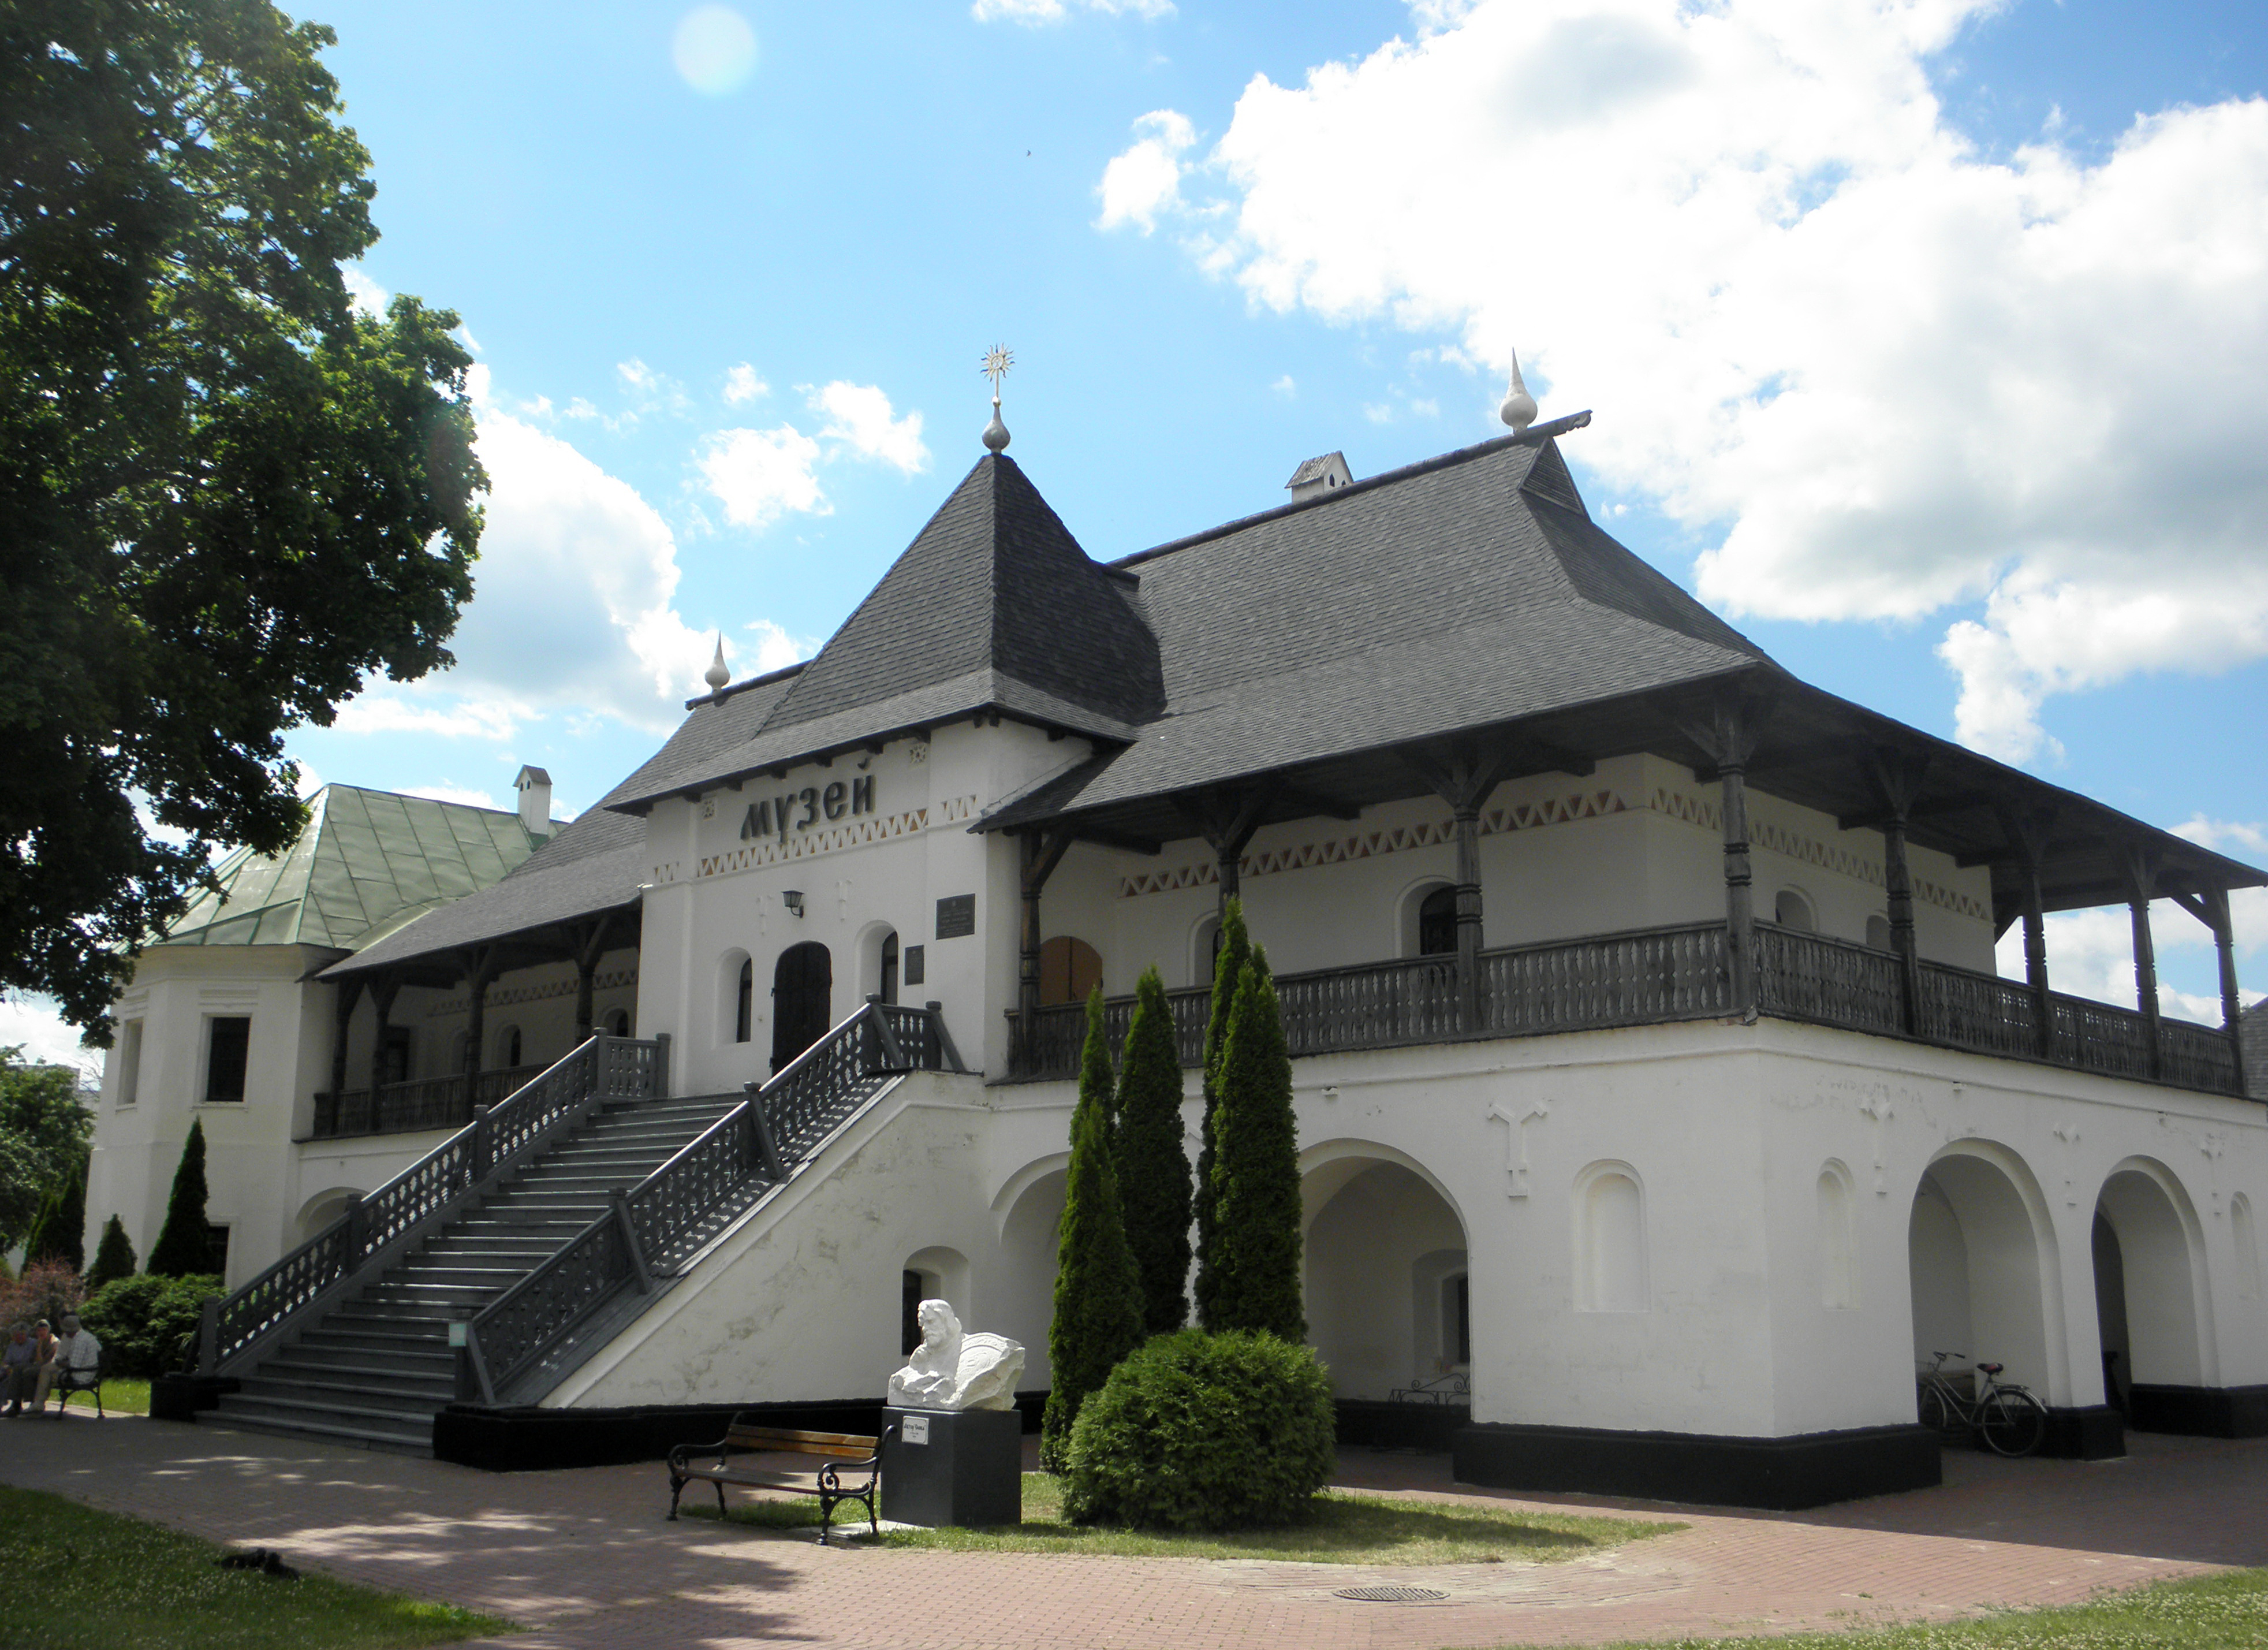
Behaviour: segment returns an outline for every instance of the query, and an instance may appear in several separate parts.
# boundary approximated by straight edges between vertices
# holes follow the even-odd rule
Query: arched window
[[[1774,920],[1780,926],[1798,932],[1813,932],[1817,929],[1811,902],[1804,895],[1793,889],[1781,889],[1776,897]]]
[[[1458,1367],[1469,1366],[1471,1361],[1469,1288],[1469,1273],[1462,1271],[1442,1280],[1440,1292],[1442,1356],[1444,1360]]]
[[[1211,986],[1215,979],[1217,957],[1221,945],[1220,922],[1217,915],[1205,917],[1197,926],[1193,935],[1191,983],[1195,986]]]
[[[895,1005],[900,999],[900,945],[898,937],[894,931],[885,938],[881,946],[877,993],[883,1003]]]
[[[497,1063],[500,1069],[510,1070],[520,1066],[522,1053],[522,1038],[520,1028],[514,1025],[507,1025],[500,1033],[496,1044]]]
[[[609,1035],[622,1037],[630,1035],[631,1018],[629,1009],[618,1007],[608,1013],[604,1020]]]
[[[1418,955],[1449,954],[1456,950],[1456,924],[1455,890],[1446,884],[1427,893],[1419,902],[1418,923]]]
[[[1042,1005],[1082,1002],[1102,980],[1102,961],[1094,947],[1071,936],[1059,936],[1044,941],[1040,951],[1040,997]]]
[[[1879,914],[1868,916],[1866,923],[1865,943],[1868,947],[1882,951],[1893,949],[1891,927],[1888,917]]]
[[[1577,1230],[1575,1285],[1577,1310],[1594,1312],[1642,1312],[1648,1309],[1648,1275],[1642,1191],[1634,1172],[1625,1164],[1608,1163],[1589,1167],[1576,1179],[1574,1204]]]
[[[753,1034],[753,1000],[754,974],[752,959],[743,957],[739,965],[735,994],[733,1041],[737,1043],[746,1043],[751,1041]]]

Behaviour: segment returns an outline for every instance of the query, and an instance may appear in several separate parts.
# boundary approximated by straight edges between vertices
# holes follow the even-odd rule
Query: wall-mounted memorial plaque
[[[925,947],[919,945],[904,947],[902,954],[902,983],[909,986],[925,983]]]
[[[974,934],[976,899],[974,893],[942,897],[937,902],[937,918],[936,937],[939,940]]]

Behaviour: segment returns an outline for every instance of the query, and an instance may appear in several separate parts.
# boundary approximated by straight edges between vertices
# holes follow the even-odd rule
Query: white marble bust
[[[993,1333],[966,1333],[947,1301],[931,1300],[921,1302],[917,1314],[923,1338],[906,1365],[890,1377],[887,1402],[894,1407],[939,1410],[1006,1410],[1012,1407],[1015,1384],[1024,1366],[1025,1349],[1019,1342]]]

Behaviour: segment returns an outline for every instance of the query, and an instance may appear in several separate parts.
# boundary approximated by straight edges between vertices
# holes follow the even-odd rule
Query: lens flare
[[[697,6],[685,15],[675,29],[672,45],[673,60],[680,74],[695,90],[711,96],[724,96],[745,84],[754,72],[757,58],[757,41],[752,27],[740,13],[728,5],[711,4]]]

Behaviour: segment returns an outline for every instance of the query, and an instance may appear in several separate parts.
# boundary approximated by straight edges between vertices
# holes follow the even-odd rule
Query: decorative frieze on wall
[[[740,873],[778,865],[805,860],[916,835],[931,828],[963,824],[975,817],[979,798],[972,794],[895,814],[853,820],[838,826],[824,826],[780,840],[769,836],[733,851],[698,857],[693,880]],[[652,881],[658,886],[675,882],[681,873],[682,861],[673,861],[653,866]]]
[[[546,983],[505,987],[491,987],[486,996],[487,1009],[491,1010],[574,995],[578,983],[571,977]],[[593,977],[593,993],[634,987],[638,980],[638,969],[635,967],[598,971]],[[424,1015],[428,1020],[469,1013],[469,997],[462,992],[432,1000]]]
[[[1248,853],[1240,861],[1240,875],[1248,878],[1370,858],[1416,849],[1454,843],[1454,821],[1447,818]],[[1624,799],[1611,791],[1596,791],[1485,810],[1479,820],[1480,835],[1491,836],[1606,816],[1628,811]],[[1121,898],[1216,884],[1219,878],[1218,863],[1211,858],[1121,878]]]
[[[1240,862],[1240,875],[1250,878],[1454,843],[1454,823],[1447,818],[1247,853]],[[1571,823],[1632,811],[1633,805],[1611,790],[1577,792],[1484,811],[1478,825],[1483,836]],[[1847,846],[1831,843],[1764,821],[1751,822],[1752,845],[1879,888],[1884,885],[1883,866]],[[1217,885],[1218,864],[1210,858],[1121,877],[1119,895],[1124,898]],[[1721,832],[1721,812],[1707,798],[1664,786],[1654,788],[1639,807],[1712,834]],[[1990,921],[1991,910],[1971,896],[1917,875],[1913,880],[1917,900],[1976,920]]]

